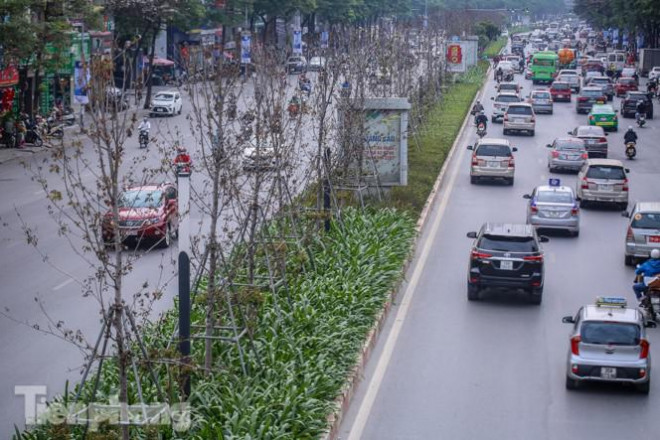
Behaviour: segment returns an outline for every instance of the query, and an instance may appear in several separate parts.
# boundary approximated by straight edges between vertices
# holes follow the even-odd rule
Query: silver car
[[[473,151],[470,170],[470,180],[473,185],[483,178],[492,179],[503,179],[511,185],[514,183],[515,163],[512,152],[518,151],[516,147],[511,147],[509,141],[504,139],[488,138],[481,138],[474,146],[468,145],[467,149]]]
[[[516,131],[520,132],[523,131],[527,132],[533,137],[535,133],[535,114],[531,104],[525,103],[511,103],[508,107],[504,115],[503,122],[503,134],[506,135],[512,131]]]
[[[602,127],[598,126],[583,125],[577,127],[573,130],[568,132],[569,135],[582,139],[585,143],[589,157],[598,157],[607,158],[608,152],[608,143],[607,134]]]
[[[564,316],[561,322],[573,324],[567,357],[566,388],[573,391],[586,381],[627,383],[635,386],[640,392],[647,394],[650,390],[651,361],[650,352],[650,344],[646,334],[646,327],[656,327],[655,321],[646,321],[640,309],[627,307],[625,298],[613,297],[598,297],[595,305],[587,305],[581,308],[575,316]]]
[[[560,169],[579,171],[588,157],[588,155],[585,144],[583,140],[575,137],[556,138],[553,143],[545,146],[550,149],[548,156],[548,160],[547,165],[550,172]]]
[[[506,110],[511,103],[517,103],[522,102],[518,94],[510,92],[503,92],[505,93],[500,93],[495,97],[491,97],[492,100],[494,100],[492,116],[491,117],[491,122],[496,122],[500,119],[502,119]]]
[[[563,69],[558,72],[557,81],[565,82],[569,83],[571,88],[575,93],[579,93],[580,89],[580,79],[579,74],[577,70],[569,69]]]
[[[574,236],[579,236],[580,218],[580,210],[574,192],[570,187],[564,186],[553,186],[544,185],[536,187],[531,194],[526,194],[522,197],[529,200],[527,208],[527,223],[532,225],[537,229],[565,230]]]
[[[544,113],[553,114],[553,102],[552,97],[548,89],[538,89],[532,91],[529,96],[528,101],[532,106],[535,113]]]
[[[651,250],[660,248],[660,202],[636,202],[631,212],[624,212],[621,214],[629,219],[625,242],[625,264],[630,266],[634,265],[636,260],[641,259],[649,259]]]
[[[594,76],[596,77],[591,77],[586,81],[585,86],[594,87],[600,87],[605,95],[607,96],[608,101],[612,101],[615,93],[614,88],[612,81],[609,77],[605,76]]]
[[[622,162],[618,160],[608,159],[588,159],[578,174],[576,193],[582,208],[593,202],[600,203],[607,203],[617,205],[623,210],[627,209],[628,203],[629,191],[627,174],[629,170],[623,166]]]

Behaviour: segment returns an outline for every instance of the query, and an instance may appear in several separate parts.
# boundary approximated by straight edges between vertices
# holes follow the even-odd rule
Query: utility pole
[[[191,343],[190,336],[191,327],[190,308],[190,268],[189,249],[190,245],[189,228],[190,217],[189,213],[190,201],[190,185],[191,165],[189,161],[187,164],[175,162],[177,178],[179,213],[180,221],[178,225],[179,235],[178,243],[179,247],[178,263],[179,295],[179,348],[183,373],[180,379],[184,399],[189,398],[191,391],[190,372],[186,367],[190,362]]]

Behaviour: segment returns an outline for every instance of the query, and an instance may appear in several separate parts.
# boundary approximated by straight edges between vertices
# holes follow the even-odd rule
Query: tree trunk
[[[149,67],[147,75],[145,79],[147,86],[147,92],[144,104],[144,109],[149,109],[149,105],[151,101],[152,87],[153,63],[154,58],[155,54],[155,47],[157,35],[160,29],[160,26],[154,26],[152,38],[150,47],[149,62]]]

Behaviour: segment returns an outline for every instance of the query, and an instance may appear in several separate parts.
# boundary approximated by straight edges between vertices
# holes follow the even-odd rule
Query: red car
[[[177,190],[174,184],[166,183],[132,187],[121,193],[118,203],[119,215],[118,228],[122,241],[135,240],[138,244],[144,240],[155,241],[161,248],[167,248],[178,235],[178,209]],[[116,230],[112,217],[112,211],[108,211],[103,218],[102,232],[105,243],[112,244]]]
[[[630,77],[620,77],[616,82],[614,86],[615,93],[617,97],[624,96],[627,92],[632,91],[638,91],[637,83],[634,78]]]
[[[551,95],[554,102],[562,101],[569,102],[571,101],[572,94],[571,85],[567,82],[556,81],[551,84],[550,91]]]

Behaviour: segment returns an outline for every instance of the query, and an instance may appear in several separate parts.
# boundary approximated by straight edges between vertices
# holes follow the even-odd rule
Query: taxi
[[[605,130],[618,131],[618,120],[617,111],[609,104],[602,105],[594,104],[591,109],[588,116],[589,125],[594,125],[603,127]]]
[[[651,361],[650,354],[650,344],[646,334],[646,328],[656,327],[656,322],[646,320],[639,309],[627,307],[626,299],[622,297],[597,297],[595,304],[581,307],[575,316],[566,316],[561,319],[563,323],[573,324],[569,339],[569,347],[567,357],[566,388],[570,390],[576,389],[585,382],[614,382],[631,384],[644,394],[648,394],[650,390]]]
[[[524,198],[529,200],[527,208],[527,223],[533,226],[538,230],[557,230],[568,231],[568,233],[575,237],[579,236],[580,224],[580,208],[574,192],[571,187],[561,185],[560,179],[551,178],[548,185],[542,185],[535,188],[532,193],[523,195]]]

